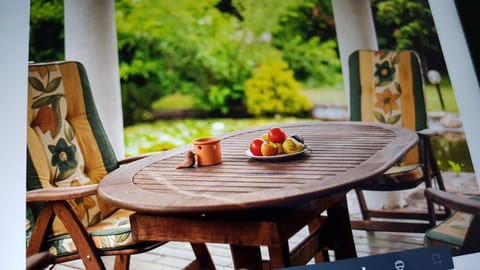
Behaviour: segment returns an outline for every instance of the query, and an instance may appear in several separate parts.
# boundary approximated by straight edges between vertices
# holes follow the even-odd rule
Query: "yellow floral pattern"
[[[98,141],[93,132],[98,123],[91,123],[87,126],[83,125],[83,119],[88,120],[87,115],[93,104],[87,88],[83,88],[83,73],[79,72],[80,64],[75,62],[66,62],[53,65],[33,65],[29,66],[28,89],[28,115],[27,132],[28,158],[27,189],[32,190],[40,188],[65,187],[73,187],[98,183],[116,163],[113,150],[105,160]],[[133,212],[114,208],[107,205],[96,196],[84,197],[67,201],[90,234],[96,246],[101,249],[112,249],[126,247],[136,243],[131,236],[129,218]],[[77,252],[75,244],[59,219],[55,217],[45,247],[51,253],[58,256],[73,254]],[[25,227],[26,231],[26,244],[28,245],[35,224],[36,218],[41,207],[35,204],[27,203]],[[77,136],[76,132],[81,133],[83,137]],[[108,150],[108,146],[104,146],[103,150]],[[84,155],[90,158],[84,159]]]
[[[85,172],[85,166],[83,155],[76,139],[75,129],[72,127],[67,118],[67,104],[61,69],[55,65],[50,65],[46,66],[31,66],[29,69],[29,107],[32,117],[29,127],[34,131],[36,138],[42,146],[46,159],[43,166],[48,167],[50,172],[48,182],[49,186],[42,185],[45,187],[79,186],[92,184],[92,182]],[[96,196],[89,197],[74,200],[70,200],[69,203],[82,221],[87,226],[97,224],[101,219],[101,214]],[[57,218],[53,223],[53,235],[59,235],[65,232],[63,225]]]
[[[401,124],[401,92],[398,75],[398,52],[390,52],[388,53],[375,54],[376,61],[374,71],[375,80],[374,99],[374,114],[376,122],[392,124]]]

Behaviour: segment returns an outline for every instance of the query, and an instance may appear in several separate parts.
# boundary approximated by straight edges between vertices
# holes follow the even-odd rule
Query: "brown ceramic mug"
[[[193,141],[194,146],[194,150],[196,157],[198,166],[206,166],[218,164],[222,162],[222,158],[220,142],[220,138],[210,137],[200,138]]]

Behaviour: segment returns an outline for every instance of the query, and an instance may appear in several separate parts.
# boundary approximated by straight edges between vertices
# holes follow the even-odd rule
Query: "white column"
[[[372,13],[370,2],[369,0],[332,0],[333,11],[335,20],[335,24],[342,69],[345,91],[347,98],[347,104],[349,104],[349,77],[348,58],[353,51],[360,49],[366,49],[377,50],[378,46]]]
[[[349,70],[348,59],[352,52],[361,49],[378,50],[376,34],[371,7],[369,0],[332,0],[333,12],[334,13],[337,39],[342,67],[342,71],[348,107],[350,99]],[[401,192],[384,192],[364,191],[366,201],[369,207],[376,208],[391,208],[405,204]]]
[[[0,0],[0,49],[0,76],[2,85],[0,113],[3,130],[0,142],[0,164],[2,175],[2,186],[0,193],[1,211],[4,217],[0,226],[2,233],[2,245],[0,245],[0,261],[6,264],[5,269],[25,269],[25,201],[26,179],[26,154],[27,84],[29,29],[29,20],[30,0]]]
[[[114,0],[65,0],[65,56],[67,60],[74,60],[82,62],[85,66],[87,71],[93,94],[100,117],[114,148],[118,158],[123,158],[125,150],[124,143],[119,70],[117,39],[114,9]]]
[[[468,145],[478,184],[480,185],[480,139],[480,125],[477,117],[480,115],[480,91],[478,78],[477,78],[458,15],[454,1],[437,1],[429,0],[430,7],[438,34],[443,54],[446,62],[447,68],[454,92]]]

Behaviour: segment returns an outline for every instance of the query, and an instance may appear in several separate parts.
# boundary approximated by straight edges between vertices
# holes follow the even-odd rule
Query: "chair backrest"
[[[349,60],[350,96],[350,114],[351,120],[384,123],[403,126],[413,130],[421,130],[427,128],[427,120],[423,88],[423,80],[419,58],[414,51],[402,51],[382,50],[378,51],[360,50],[351,54]],[[405,156],[404,164],[419,163],[419,156],[418,149],[414,149]]]
[[[29,65],[28,82],[27,163],[27,190],[46,188],[77,186],[98,183],[109,172],[117,168],[118,164],[115,154],[102,125],[96,109],[85,69],[81,63],[68,61]],[[69,202],[86,226],[95,224],[115,209],[102,202],[97,196],[92,196],[79,200],[73,200]],[[41,205],[30,203],[27,207],[27,220],[32,228]],[[54,220],[52,229],[54,236],[66,232],[63,226],[58,220]],[[27,229],[27,242],[29,237]]]

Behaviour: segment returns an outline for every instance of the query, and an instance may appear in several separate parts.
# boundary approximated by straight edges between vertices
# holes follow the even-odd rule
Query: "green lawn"
[[[170,95],[164,97],[153,104],[153,109],[186,109],[193,108],[194,105],[193,100],[190,96],[184,95],[177,93]]]
[[[338,104],[347,106],[347,100],[345,92],[343,88],[335,87],[328,87],[324,87],[312,89],[304,89],[303,93],[310,98],[311,101],[315,104]],[[428,84],[425,87],[425,96],[427,111],[431,112],[436,111],[442,111],[440,100],[435,86]],[[458,108],[456,102],[452,87],[447,81],[441,85],[441,92],[445,106],[445,111],[450,112],[458,112]]]
[[[427,108],[427,111],[431,112],[432,111],[440,111],[442,110],[439,96],[436,89],[434,85],[427,85],[425,88],[425,96]],[[445,106],[445,111],[449,112],[453,112],[457,113],[458,109],[456,101],[453,90],[450,84],[445,84],[440,86],[441,95],[442,95]]]
[[[335,86],[325,86],[312,89],[303,89],[302,92],[315,104],[324,104],[347,105],[347,98],[343,86],[339,85]],[[193,107],[193,102],[190,96],[178,94],[174,94],[165,97],[154,103],[154,109],[185,109]],[[444,79],[441,87],[441,91],[445,105],[445,110],[448,112],[458,112],[457,106],[452,88],[448,81]],[[431,112],[434,111],[440,111],[442,110],[436,88],[432,85],[426,83],[425,90],[425,96],[427,107],[427,111]]]

